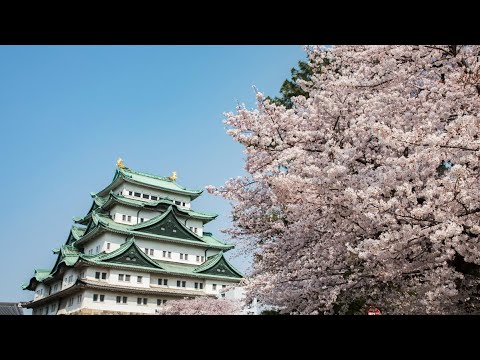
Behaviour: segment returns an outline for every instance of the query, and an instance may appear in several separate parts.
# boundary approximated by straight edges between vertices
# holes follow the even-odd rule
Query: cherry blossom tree
[[[231,179],[221,188],[207,187],[209,191],[232,201],[233,227],[227,231],[246,251],[254,253],[253,271],[247,282],[248,295],[281,308],[284,313],[304,314],[363,313],[368,306],[375,305],[384,313],[480,313],[480,119],[480,46],[363,46],[307,47],[311,65],[324,64],[322,73],[313,75],[310,82],[301,82],[310,97],[294,97],[292,110],[273,103],[257,92],[257,109],[237,108],[237,112],[225,114],[228,134],[245,147],[247,176]]]
[[[240,313],[241,309],[241,303],[235,300],[223,299],[219,299],[208,297],[197,297],[193,299],[170,300],[163,306],[159,308],[158,313],[161,315],[235,315]]]

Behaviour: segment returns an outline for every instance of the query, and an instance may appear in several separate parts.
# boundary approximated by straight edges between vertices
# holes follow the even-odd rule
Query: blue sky
[[[179,183],[190,188],[202,188],[207,185],[222,185],[227,179],[243,174],[243,148],[226,135],[223,123],[223,112],[234,111],[237,101],[253,108],[255,99],[253,85],[266,94],[275,95],[297,61],[306,57],[301,46],[0,46],[0,135],[1,167],[0,186],[3,202],[0,208],[1,243],[0,262],[0,301],[29,301],[34,294],[19,287],[33,275],[34,268],[50,268],[56,259],[50,250],[65,243],[74,216],[83,216],[91,205],[90,192],[98,191],[108,184],[114,175],[116,159],[121,156],[129,168],[166,176],[176,169]],[[191,205],[196,210],[220,213],[218,219],[207,225],[207,229],[222,239],[229,239],[218,230],[229,226],[229,202],[205,193]],[[230,255],[231,262],[244,271],[249,261]]]

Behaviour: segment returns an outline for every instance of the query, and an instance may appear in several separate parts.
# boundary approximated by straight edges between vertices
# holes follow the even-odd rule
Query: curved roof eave
[[[208,261],[198,267],[193,271],[200,274],[202,274],[201,273],[210,269],[217,265],[219,261],[223,260],[232,271],[233,272],[239,276],[243,278],[243,274],[232,265],[225,257],[223,251],[220,251],[219,253],[213,256],[210,260],[210,262]]]
[[[134,176],[148,178],[152,179],[155,181],[161,181],[171,183],[172,181],[167,178],[162,177],[144,173],[140,172],[127,168],[122,169],[117,167],[113,178],[110,184],[101,190],[97,192],[91,194],[98,196],[106,196],[108,192],[119,185],[123,181],[155,189],[162,190],[168,192],[176,193],[190,196],[192,200],[198,197],[203,193],[203,189],[201,190],[188,189],[182,186],[175,183],[174,184],[177,188],[166,187],[159,184],[154,184],[137,180],[133,178]]]

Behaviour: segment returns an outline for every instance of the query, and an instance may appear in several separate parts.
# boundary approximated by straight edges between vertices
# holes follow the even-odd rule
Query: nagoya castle
[[[74,223],[63,246],[52,251],[57,257],[52,269],[37,269],[28,284],[23,284],[23,289],[34,291],[34,299],[23,306],[33,309],[33,315],[74,314],[153,314],[170,300],[201,296],[222,297],[221,288],[238,284],[243,275],[224,258],[224,253],[235,246],[220,241],[209,232],[204,231],[204,225],[215,219],[218,215],[194,211],[190,203],[202,194],[202,190],[187,189],[176,182],[176,172],[167,178],[131,170],[119,158],[113,179],[109,185],[97,193],[91,193],[92,205],[86,216],[73,218]]]

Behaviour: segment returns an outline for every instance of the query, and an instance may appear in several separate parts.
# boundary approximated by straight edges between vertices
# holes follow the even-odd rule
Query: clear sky
[[[244,174],[243,151],[225,132],[222,112],[234,111],[237,101],[253,108],[255,99],[253,85],[266,94],[275,95],[297,61],[306,57],[301,46],[0,46],[0,189],[3,201],[0,210],[0,301],[26,301],[32,299],[34,293],[21,290],[21,284],[32,278],[34,268],[51,268],[56,258],[50,250],[65,243],[72,223],[72,217],[85,215],[92,203],[89,193],[99,191],[109,183],[114,175],[116,159],[122,157],[126,166],[136,170],[167,176],[175,169],[178,175],[177,183],[190,188],[203,188],[207,185],[222,185],[227,179]],[[193,209],[221,214],[216,220],[206,225],[206,229],[225,241],[230,241],[219,229],[229,226],[230,204],[226,201],[205,193],[191,204]],[[228,255],[233,264],[245,272],[249,261],[239,257],[232,250]]]

